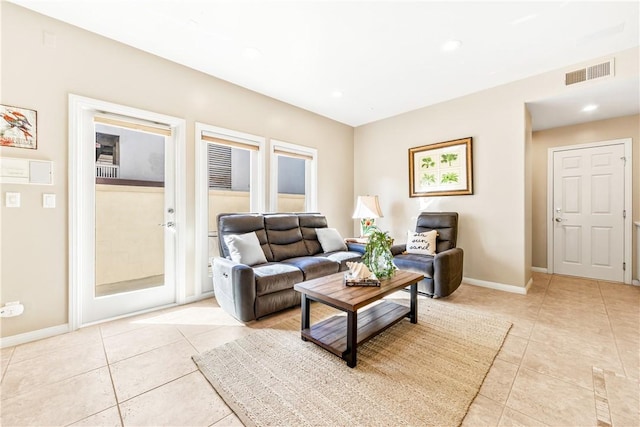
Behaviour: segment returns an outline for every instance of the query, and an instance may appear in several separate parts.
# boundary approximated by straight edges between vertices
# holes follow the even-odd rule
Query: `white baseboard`
[[[51,337],[65,333],[70,332],[70,328],[69,323],[57,326],[37,330],[21,334],[0,338],[0,348],[10,347],[29,342]]]
[[[531,271],[533,272],[542,273],[548,273],[548,272],[547,268],[537,267],[531,267]]]
[[[28,332],[21,334],[0,338],[0,348],[10,347],[50,337],[66,333],[71,331],[69,323],[61,325],[42,329]],[[88,324],[82,325],[84,327],[119,319],[167,308],[177,305],[175,304],[171,304],[166,306],[158,307],[148,310],[142,311],[113,318],[99,321]],[[196,297],[196,296],[187,297],[185,303],[186,304],[213,297],[214,295],[213,291],[208,291]]]
[[[211,290],[203,293],[197,296],[193,296],[185,298],[185,304],[191,303],[206,299],[213,297],[214,297],[214,293],[213,290]]]
[[[526,287],[505,284],[487,281],[465,277],[463,277],[463,283],[470,284],[476,286],[484,287],[497,290],[526,295],[528,288],[532,282],[532,278],[526,286]]]

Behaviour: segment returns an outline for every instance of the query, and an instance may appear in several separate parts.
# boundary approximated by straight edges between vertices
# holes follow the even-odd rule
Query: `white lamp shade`
[[[358,196],[356,208],[353,214],[352,218],[378,218],[383,217],[379,204],[378,200],[378,196]]]

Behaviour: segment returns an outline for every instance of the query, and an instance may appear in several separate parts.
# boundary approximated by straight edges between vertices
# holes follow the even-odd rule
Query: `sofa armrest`
[[[446,296],[452,293],[460,284],[462,280],[463,270],[463,250],[460,248],[454,248],[438,253],[434,257],[434,294],[440,296]]]
[[[253,269],[247,265],[234,262],[225,258],[217,257],[213,259],[213,276],[214,294],[219,305],[229,313],[239,320],[245,322],[250,321],[255,319],[255,312],[254,308],[256,296],[255,278]]]
[[[348,251],[362,253],[360,254],[364,254],[366,245],[362,243],[356,243],[348,242],[346,243]]]
[[[403,253],[406,249],[406,244],[396,244],[391,246],[391,252],[393,256],[399,255],[399,254]]]
[[[363,254],[365,253],[365,249],[366,245],[361,243],[351,243],[347,242],[347,247],[349,251],[357,252]],[[393,256],[400,254],[406,250],[406,244],[397,244],[391,246],[391,252]]]

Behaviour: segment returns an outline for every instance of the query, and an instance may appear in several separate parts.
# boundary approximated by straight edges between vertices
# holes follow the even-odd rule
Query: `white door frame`
[[[624,209],[626,213],[624,220],[623,230],[624,240],[624,260],[626,267],[624,274],[624,283],[628,284],[632,284],[632,272],[633,268],[632,259],[632,165],[632,138],[619,139],[565,146],[552,147],[548,149],[547,183],[547,272],[551,275],[554,271],[554,215],[553,211],[554,181],[554,154],[557,152],[622,144],[624,145],[624,153],[626,164],[624,175]]]
[[[94,164],[87,164],[82,147],[82,142],[93,135],[85,135],[86,129],[84,125],[96,112],[106,112],[165,124],[171,126],[175,144],[175,213],[176,253],[175,268],[176,292],[175,303],[180,304],[185,302],[186,266],[186,179],[185,153],[186,123],[183,119],[76,95],[70,93],[69,98],[69,235],[69,330],[75,330],[84,325],[82,320],[83,288],[84,284],[93,282],[93,260],[91,255],[94,251],[83,232],[88,226],[89,215],[93,208],[93,197],[87,197],[89,183],[83,177],[87,168],[94,168]]]
[[[213,294],[213,290],[208,292],[203,291],[207,286],[206,282],[210,280],[208,273],[208,229],[209,213],[208,202],[209,198],[208,189],[208,157],[207,150],[208,142],[202,139],[203,132],[229,140],[257,146],[258,150],[255,159],[256,165],[252,164],[250,183],[250,212],[264,212],[265,188],[265,138],[250,134],[196,122],[195,127],[195,241],[195,282],[194,299],[199,299]]]

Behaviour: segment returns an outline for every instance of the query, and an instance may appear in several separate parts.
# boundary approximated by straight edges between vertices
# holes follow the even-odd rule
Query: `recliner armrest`
[[[391,252],[393,256],[399,255],[405,251],[406,251],[406,244],[396,244],[391,246]]]
[[[220,306],[239,320],[245,322],[250,321],[255,319],[255,312],[254,308],[256,296],[255,278],[253,269],[249,266],[231,261],[217,256],[213,261],[213,274],[214,294]]]
[[[454,248],[438,253],[434,257],[434,294],[438,296],[446,296],[453,292],[460,284],[462,280],[463,268],[463,250],[460,248]]]

